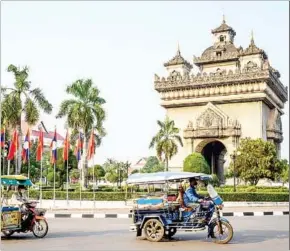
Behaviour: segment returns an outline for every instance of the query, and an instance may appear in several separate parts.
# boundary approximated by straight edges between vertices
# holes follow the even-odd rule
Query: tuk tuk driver
[[[192,207],[194,203],[195,204],[200,203],[203,201],[204,197],[200,195],[198,195],[195,188],[197,185],[197,180],[194,178],[190,178],[189,180],[190,186],[185,192],[183,198],[184,203],[186,207]]]
[[[9,203],[13,204],[18,205],[24,204],[23,203],[28,201],[28,199],[26,195],[26,190],[25,186],[21,185],[18,186],[18,191],[12,195],[11,202]]]

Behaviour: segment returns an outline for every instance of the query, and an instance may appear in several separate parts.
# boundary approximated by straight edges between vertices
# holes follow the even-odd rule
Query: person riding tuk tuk
[[[1,186],[7,186],[8,188],[6,196],[8,196],[10,191],[12,187],[17,187],[17,192],[13,194],[11,200],[6,199],[6,203],[2,206],[1,215],[1,231],[7,238],[16,232],[18,233],[23,232],[32,231],[35,237],[40,238],[45,237],[48,231],[48,225],[46,220],[44,216],[45,210],[36,209],[37,201],[29,201],[25,194],[25,187],[32,186],[32,182],[27,177],[20,175],[5,175],[1,177]],[[1,204],[3,204],[3,198],[1,198]]]

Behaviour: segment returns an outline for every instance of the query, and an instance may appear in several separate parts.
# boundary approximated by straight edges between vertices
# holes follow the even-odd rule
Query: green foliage
[[[20,141],[22,137],[21,124],[21,116],[23,115],[26,122],[30,125],[35,125],[39,119],[41,110],[49,114],[52,112],[52,106],[45,97],[41,89],[37,88],[31,89],[31,83],[28,79],[29,75],[29,71],[28,67],[19,68],[12,64],[11,63],[8,67],[7,71],[12,73],[14,76],[14,82],[13,87],[3,87],[2,90],[3,99],[2,106],[2,116],[3,124],[7,126],[13,127],[17,127],[19,132],[18,157],[18,167],[19,169],[17,173],[22,172],[21,165],[22,164],[21,159],[22,145]]]
[[[144,166],[141,170],[141,173],[149,173],[160,172],[164,171],[164,163],[160,162],[156,156],[150,156],[147,160],[145,165]]]
[[[256,201],[261,202],[265,201],[274,202],[285,202],[289,201],[289,193],[285,192],[278,192],[274,193],[272,192],[268,193],[258,192],[238,192],[234,193],[230,192],[220,192],[219,194],[224,201],[246,201],[251,202]],[[126,193],[122,192],[95,192],[97,202],[98,201],[124,201],[126,197]],[[93,192],[82,192],[82,200],[93,200]],[[56,191],[56,199],[65,200],[66,198],[66,191]],[[79,200],[80,196],[79,192],[69,192],[69,200]],[[53,199],[53,191],[43,191],[43,199]],[[145,193],[127,193],[127,199],[138,198]],[[35,190],[30,190],[30,198],[39,198],[39,191]],[[207,195],[207,192],[200,192],[201,195]]]
[[[111,159],[109,159],[104,163],[103,167],[106,173],[105,175],[105,179],[110,182],[113,183],[119,183],[119,186],[128,176],[128,171],[130,164],[127,162],[119,162],[115,160]]]
[[[139,173],[139,170],[136,169],[132,171],[131,174]]]
[[[85,137],[84,151],[86,154],[88,147],[88,143],[91,131],[92,130],[98,131],[95,135],[96,147],[100,145],[102,139],[106,134],[103,125],[105,118],[105,111],[103,105],[107,102],[100,96],[100,92],[97,87],[93,85],[93,81],[90,79],[78,79],[66,88],[66,93],[70,95],[72,98],[63,101],[60,106],[60,109],[56,117],[61,118],[65,117],[68,126],[73,129],[72,136],[72,141],[73,143],[80,128],[82,129]],[[84,160],[84,184],[86,187],[87,181],[87,176],[88,162]]]
[[[236,175],[240,178],[246,182],[248,182],[252,185],[256,185],[260,179],[266,179],[275,180],[277,176],[281,175],[283,170],[281,165],[278,160],[275,146],[273,143],[259,139],[254,139],[246,138],[241,140],[240,145],[236,152],[240,152],[240,155],[237,155],[235,163]],[[231,172],[233,172],[233,161],[230,166]]]
[[[171,158],[178,153],[178,142],[183,147],[183,143],[181,137],[179,136],[179,132],[180,132],[179,128],[175,127],[175,122],[167,117],[166,117],[164,122],[162,122],[158,120],[157,122],[160,128],[156,135],[152,138],[149,148],[153,148],[155,145],[157,156],[161,161],[165,161],[166,169],[167,172],[168,170],[168,163]]]
[[[194,152],[186,157],[184,160],[183,165],[183,171],[188,172],[192,172],[209,174],[210,172],[210,168],[207,162],[202,154]]]
[[[289,182],[289,164],[287,159],[280,159],[282,160],[278,160],[276,164],[279,165],[279,169],[283,170],[282,171],[280,175],[279,173],[277,179],[281,180],[284,184],[285,183]]]
[[[106,176],[105,175],[105,171],[104,168],[100,165],[95,165],[94,167],[90,167],[88,170],[88,175],[90,180],[91,179],[92,181],[93,177],[94,175],[95,177],[95,179],[98,180],[102,177]]]

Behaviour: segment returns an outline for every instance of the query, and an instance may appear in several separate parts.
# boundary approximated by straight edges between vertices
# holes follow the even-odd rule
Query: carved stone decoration
[[[259,70],[257,64],[251,61],[249,61],[246,65],[244,69],[245,69],[246,72],[254,72]]]
[[[271,110],[268,120],[267,129],[267,140],[275,142],[280,143],[283,141],[282,128],[282,124],[281,117],[279,111],[275,108]]]
[[[184,131],[184,138],[220,138],[233,136],[234,137],[240,137],[241,133],[241,128],[240,124],[237,120],[233,120],[229,118],[226,114],[213,104],[209,102],[206,106],[204,112],[197,118],[196,123],[196,128],[190,127],[188,126]]]

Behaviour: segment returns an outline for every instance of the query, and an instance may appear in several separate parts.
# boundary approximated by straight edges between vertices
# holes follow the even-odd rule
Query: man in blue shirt
[[[196,191],[195,187],[197,186],[197,182],[195,178],[190,178],[189,180],[190,186],[186,191],[184,194],[183,199],[184,203],[186,207],[191,207],[202,202],[204,197],[197,194]]]

